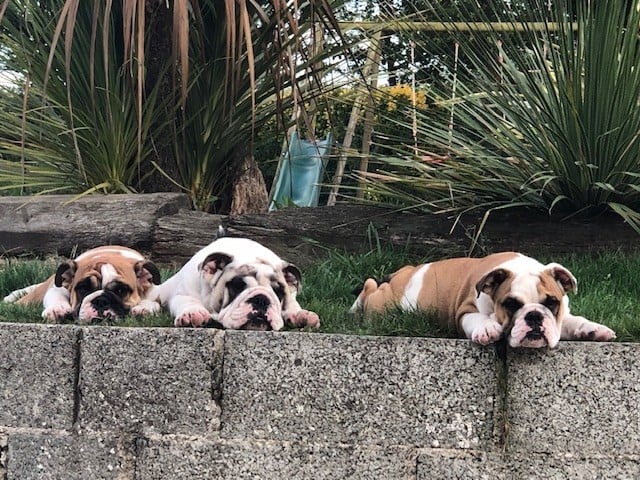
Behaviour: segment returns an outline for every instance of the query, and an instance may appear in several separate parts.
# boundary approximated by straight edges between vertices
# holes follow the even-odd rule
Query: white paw
[[[472,333],[471,339],[472,341],[481,345],[487,345],[495,342],[501,338],[503,330],[503,327],[498,322],[492,321],[490,322],[485,322],[474,330]]]
[[[45,309],[42,313],[42,317],[46,322],[51,323],[59,323],[69,317],[73,317],[73,312],[72,307],[67,303],[52,306]]]
[[[307,310],[301,310],[293,314],[288,315],[288,322],[293,326],[298,328],[307,327],[314,328],[318,328],[320,324],[319,316],[315,313]]]
[[[604,325],[594,322],[589,321],[585,322],[577,328],[574,334],[574,340],[600,341],[611,341],[615,339],[616,335],[614,331]]]
[[[187,326],[200,327],[206,324],[211,318],[211,313],[203,307],[191,307],[186,309],[182,312],[176,317],[174,322],[175,326]]]
[[[139,304],[132,307],[130,313],[135,316],[140,316],[157,314],[161,310],[161,306],[158,302],[147,300],[143,300]]]

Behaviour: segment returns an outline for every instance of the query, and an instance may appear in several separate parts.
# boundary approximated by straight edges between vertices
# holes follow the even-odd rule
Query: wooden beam
[[[377,81],[380,53],[380,42],[381,32],[379,31],[374,33],[371,39],[371,45],[368,51],[367,57],[364,68],[364,73],[366,85],[360,89],[356,95],[342,145],[336,171],[332,180],[332,185],[327,202],[327,206],[335,206],[338,194],[342,181],[347,160],[347,153],[350,151],[357,124],[362,114],[362,110],[365,106],[365,100],[373,94],[373,85],[377,85]]]
[[[338,22],[343,31],[351,30],[378,31],[390,31],[394,32],[409,31],[450,32],[516,32],[539,31],[557,31],[565,28],[565,24],[550,22],[425,22],[420,22],[395,20],[393,21],[370,21],[348,22]],[[577,23],[571,23],[572,30],[577,30]]]
[[[373,131],[374,127],[374,108],[375,108],[373,96],[370,93],[367,97],[367,101],[365,109],[362,142],[362,154],[359,168],[360,172],[367,172]],[[377,89],[379,67],[382,47],[381,42],[381,32],[376,32],[372,38],[371,49],[373,51],[372,58],[370,87],[372,92]],[[364,189],[365,185],[362,179],[359,182],[356,196],[360,199],[364,198]]]

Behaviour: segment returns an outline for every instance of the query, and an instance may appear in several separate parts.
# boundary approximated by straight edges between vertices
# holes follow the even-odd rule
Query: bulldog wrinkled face
[[[511,347],[541,348],[546,346],[552,348],[558,344],[561,334],[562,322],[567,305],[566,292],[576,290],[576,280],[568,270],[557,264],[549,264],[541,271],[537,272],[515,273],[500,267],[485,276],[477,285],[479,295],[488,295],[491,299],[496,320],[503,326],[503,333]]]
[[[498,319],[502,319],[501,324],[505,326],[504,332],[511,347],[521,347],[538,348],[547,346],[554,348],[560,339],[561,328],[560,301],[553,295],[547,295],[527,301],[520,296],[516,296],[512,291],[508,296],[496,305],[496,315]]]
[[[228,329],[265,330],[280,330],[284,325],[284,314],[287,310],[290,301],[294,300],[298,289],[301,277],[299,270],[294,265],[285,265],[280,268],[265,261],[260,261],[247,265],[234,265],[232,256],[221,253],[213,253],[200,266],[200,270],[212,289],[208,307],[212,314],[213,320]]]
[[[138,304],[146,291],[153,286],[160,283],[160,274],[156,266],[152,262],[125,260],[121,262],[85,262],[81,260],[63,263],[58,267],[55,278],[55,285],[69,289],[70,303],[76,317],[82,323],[93,323],[103,321],[114,321],[127,315],[132,307]]]

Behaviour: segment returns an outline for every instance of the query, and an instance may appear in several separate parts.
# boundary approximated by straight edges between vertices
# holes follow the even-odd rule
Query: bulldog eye
[[[555,315],[557,312],[560,303],[558,299],[555,297],[550,296],[546,298],[542,304],[547,308]]]
[[[245,281],[242,277],[235,277],[227,283],[227,288],[229,292],[230,300],[231,301],[241,292],[245,289],[247,285]]]
[[[128,285],[120,283],[118,283],[109,288],[111,292],[120,298],[124,298],[132,292],[131,288]]]
[[[513,314],[523,306],[523,303],[518,300],[514,298],[508,298],[503,301],[502,305],[505,310],[511,314]]]
[[[87,281],[79,283],[75,288],[76,295],[80,298],[83,298],[97,290],[95,286],[91,283],[90,279],[87,280]]]
[[[274,292],[279,300],[283,299],[285,295],[285,287],[281,284],[276,284],[276,285],[272,287]]]

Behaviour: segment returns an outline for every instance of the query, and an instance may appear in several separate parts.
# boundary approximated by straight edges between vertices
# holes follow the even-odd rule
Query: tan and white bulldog
[[[43,304],[42,317],[49,322],[58,323],[70,318],[76,319],[81,323],[86,324],[101,320],[115,320],[129,314],[138,315],[153,314],[159,312],[161,308],[158,303],[148,298],[161,281],[159,272],[156,266],[137,251],[123,246],[103,246],[86,251],[75,259],[61,263],[54,274],[44,282],[14,291],[4,298],[4,302],[16,302],[22,304]]]
[[[371,278],[366,281],[350,311],[379,312],[396,306],[405,311],[421,310],[434,312],[442,322],[454,327],[459,335],[483,345],[491,344],[504,336],[512,347],[555,347],[560,339],[579,340],[610,341],[616,337],[614,331],[605,326],[571,314],[567,292],[575,292],[577,288],[576,280],[569,270],[557,263],[544,265],[534,259],[515,252],[502,252],[479,258],[454,258],[416,266],[404,266],[380,283]]]
[[[264,330],[281,330],[286,323],[296,327],[318,327],[319,315],[301,308],[295,297],[301,286],[301,275],[298,268],[286,262],[265,246],[246,238],[223,237],[216,240],[196,253],[176,274],[159,286],[156,293],[161,304],[169,309],[174,318],[176,326],[215,326],[231,329]]]

